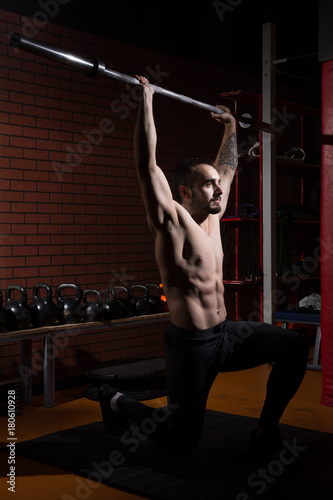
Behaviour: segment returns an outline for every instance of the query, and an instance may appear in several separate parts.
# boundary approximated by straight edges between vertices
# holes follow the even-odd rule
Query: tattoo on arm
[[[225,173],[229,167],[232,171],[236,170],[238,157],[237,151],[236,134],[234,131],[228,138],[222,147],[219,153],[218,157],[217,166],[224,168]]]

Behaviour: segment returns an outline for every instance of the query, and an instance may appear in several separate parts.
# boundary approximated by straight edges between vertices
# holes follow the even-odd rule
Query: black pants
[[[118,400],[118,407],[121,413],[138,426],[155,442],[173,451],[188,454],[199,444],[203,424],[207,399],[211,387],[218,373],[247,369],[267,363],[274,362],[268,379],[266,396],[259,422],[260,426],[267,429],[276,428],[284,410],[302,382],[306,369],[308,358],[308,344],[302,336],[292,331],[282,329],[269,324],[253,322],[233,322],[226,319],[223,323],[207,330],[183,330],[171,324],[165,335],[165,354],[167,373],[168,406],[163,409],[155,409],[122,395]]]

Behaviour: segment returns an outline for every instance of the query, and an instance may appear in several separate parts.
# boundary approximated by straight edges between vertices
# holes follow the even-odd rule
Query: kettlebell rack
[[[169,321],[169,312],[163,312],[163,313],[129,317],[105,321],[85,322],[66,324],[58,324],[54,325],[0,333],[0,344],[6,344],[19,341],[21,342],[21,366],[24,367],[24,375],[22,396],[24,402],[32,401],[32,380],[31,357],[32,339],[43,339],[44,343],[44,406],[47,408],[54,406],[55,402],[55,380],[56,336],[69,335],[77,335],[97,331],[101,333],[117,328],[124,328],[130,326],[164,323]]]
[[[39,327],[52,326],[58,323],[62,325],[97,322],[161,313],[168,311],[165,296],[162,297],[162,285],[152,284],[135,284],[128,288],[120,285],[107,288],[105,292],[105,300],[104,302],[100,290],[89,288],[83,291],[81,287],[74,283],[65,283],[58,286],[55,292],[56,304],[53,300],[51,287],[46,283],[36,283],[33,289],[33,301],[28,304],[27,292],[25,288],[20,285],[9,285],[5,292],[5,302],[3,306],[3,295],[0,289],[0,332],[25,330],[31,327]],[[88,300],[89,295],[94,295],[96,300]],[[14,292],[19,292],[20,298],[14,297]],[[44,289],[44,296],[39,295],[40,289]],[[153,288],[154,292],[150,293]]]
[[[53,299],[51,287],[46,283],[36,283],[33,289],[33,300],[29,304],[26,289],[20,285],[9,285],[5,291],[5,303],[2,309],[3,296],[0,289],[0,344],[21,341],[21,362],[19,369],[23,384],[23,401],[30,401],[32,397],[32,362],[31,358],[32,340],[39,338],[43,339],[44,397],[44,407],[52,407],[55,402],[55,362],[57,346],[55,337],[60,335],[67,336],[96,331],[104,332],[114,328],[123,328],[127,326],[144,325],[168,321],[169,316],[162,298],[161,286],[155,284],[124,286],[114,286],[106,290],[104,302],[100,291],[89,288],[83,291],[80,286],[74,283],[64,283],[58,286],[55,291],[56,305]],[[95,295],[95,300],[88,300],[88,295]],[[39,294],[44,288],[44,295]]]

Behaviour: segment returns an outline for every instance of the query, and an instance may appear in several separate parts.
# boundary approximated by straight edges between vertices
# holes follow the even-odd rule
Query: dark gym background
[[[2,100],[1,105],[2,177],[1,248],[1,290],[10,284],[18,283],[27,288],[30,301],[33,284],[42,281],[48,282],[53,290],[63,282],[76,282],[84,288],[93,287],[103,291],[109,284],[159,282],[152,237],[149,232],[133,165],[132,139],[135,117],[135,100],[131,99],[126,118],[113,105],[128,91],[123,84],[107,79],[93,80],[58,64],[35,63],[31,55],[13,51],[8,44],[8,33],[19,32],[33,22],[36,29],[35,38],[86,56],[96,55],[104,59],[107,66],[127,74],[146,73],[148,67],[167,73],[161,86],[213,104],[219,103],[221,92],[240,89],[256,92],[261,90],[262,23],[273,22],[277,27],[277,58],[289,57],[318,52],[318,0],[306,5],[300,1],[227,0],[223,1],[112,1],[0,0]],[[57,380],[84,375],[91,365],[121,358],[163,355],[162,327],[152,325],[110,332],[102,336],[97,332],[73,336],[57,351],[56,372]],[[207,114],[171,100],[156,99],[156,119],[159,137],[158,159],[168,175],[179,160],[192,155],[215,156],[221,133]],[[316,55],[284,64],[279,68],[284,74],[278,74],[279,96],[320,107],[320,65]],[[82,131],[98,129],[103,118],[111,120],[116,128],[112,134],[104,134],[102,143],[95,145],[88,155],[81,152],[77,164],[66,163],[66,153],[77,148],[86,137]],[[20,345],[15,344],[1,347],[1,368],[3,376],[16,374],[20,359]],[[34,386],[42,378],[42,341],[34,341]],[[66,164],[61,179],[54,165],[62,162]],[[247,147],[253,144],[255,133],[251,128],[252,144],[246,142]],[[228,215],[234,211],[231,200]]]

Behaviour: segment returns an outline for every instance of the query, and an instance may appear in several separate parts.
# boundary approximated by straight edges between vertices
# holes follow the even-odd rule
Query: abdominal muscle
[[[186,292],[183,288],[171,287],[169,290],[166,286],[167,294],[168,307],[170,314],[170,318],[172,323],[180,328],[193,330],[194,329],[204,330],[215,326],[225,320],[226,316],[226,311],[223,296],[223,284],[216,284],[216,292],[208,293],[204,295],[200,289],[194,289]]]
[[[212,234],[206,234],[196,223],[192,222],[184,227],[174,227],[169,231],[159,233],[156,238],[155,251],[170,315],[170,320],[174,325],[184,329],[208,329],[224,321],[226,317],[226,310],[224,300],[224,290],[222,278],[222,269],[223,255],[218,221],[213,226]]]

